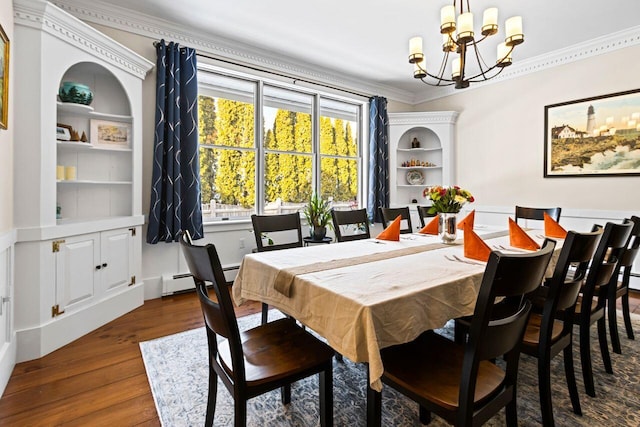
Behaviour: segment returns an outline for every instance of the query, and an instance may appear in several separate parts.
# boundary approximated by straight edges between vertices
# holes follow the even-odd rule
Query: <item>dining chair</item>
[[[634,334],[630,316],[629,301],[629,285],[632,267],[640,249],[640,217],[632,216],[633,227],[623,255],[622,255],[618,266],[618,270],[613,274],[608,293],[608,306],[607,310],[609,325],[609,330],[611,338],[613,351],[618,354],[622,354],[617,324],[617,300],[621,297],[621,306],[627,337],[632,340],[634,339]]]
[[[613,373],[611,361],[607,343],[605,309],[606,310],[608,285],[617,268],[618,263],[622,256],[633,227],[631,222],[619,224],[610,222],[606,224],[594,256],[588,268],[588,272],[581,289],[575,309],[574,324],[579,325],[580,356],[584,383],[587,394],[592,397],[596,396],[593,377],[590,344],[590,328],[592,324],[597,323],[598,339],[604,366],[607,373]],[[584,264],[577,268],[581,270],[587,268]]]
[[[470,327],[469,339],[461,345],[431,331],[425,332],[412,342],[386,348],[381,351],[384,368],[382,381],[418,403],[420,410],[420,421],[424,424],[429,423],[432,412],[457,426],[474,426],[483,424],[506,406],[506,419],[509,426],[517,426],[516,390],[520,347],[532,303],[524,296],[540,286],[555,246],[555,241],[546,240],[539,251],[525,254],[507,254],[495,251],[491,253],[483,276]],[[374,419],[371,424],[380,426],[381,414],[381,394],[369,387],[367,395],[368,415]],[[499,356],[504,356],[506,362],[504,367],[491,362]],[[501,303],[501,315],[497,316],[494,309],[497,303]]]
[[[517,206],[515,208],[515,221],[517,224],[519,219],[535,220],[544,221],[544,213],[547,213],[550,217],[556,221],[560,220],[561,211],[561,207],[549,208],[537,208]]]
[[[333,393],[332,362],[334,350],[297,325],[294,319],[284,318],[244,331],[239,331],[231,297],[215,246],[211,244],[196,246],[190,243],[188,235],[184,232],[180,239],[182,249],[194,281],[204,318],[208,344],[209,362],[209,384],[205,425],[212,426],[215,412],[218,378],[222,381],[234,400],[234,426],[246,426],[247,400],[280,387],[283,404],[290,403],[291,383],[319,373],[320,425],[333,426]],[[212,285],[216,299],[210,299],[206,284]]]
[[[381,207],[380,210],[383,220],[385,229],[393,220],[395,220],[399,215],[406,225],[406,227],[400,229],[400,234],[405,234],[412,233],[413,231],[410,214],[409,207],[391,208],[387,208]]]
[[[438,214],[436,213],[429,213],[430,206],[417,206],[417,209],[421,225],[421,228],[426,226],[425,218],[430,218],[434,217]]]
[[[292,214],[266,215],[260,215],[252,214],[251,219],[258,252],[262,252],[285,249],[303,246],[300,216],[297,212]],[[262,323],[266,324],[268,320],[268,304],[262,302]],[[283,242],[277,243],[275,242],[285,239]],[[265,246],[265,240],[267,240],[267,244]]]
[[[554,426],[554,422],[551,389],[551,359],[562,351],[566,381],[574,413],[582,415],[576,382],[573,358],[573,322],[576,302],[585,274],[585,269],[579,269],[579,265],[587,265],[594,255],[602,233],[602,230],[586,233],[568,232],[565,239],[551,278],[545,280],[544,284],[531,295],[534,305],[528,321],[521,348],[522,353],[536,357],[538,361],[538,383],[543,425],[547,427]],[[557,319],[559,313],[563,314],[562,320]]]
[[[364,209],[350,210],[338,210],[332,209],[331,213],[336,240],[339,242],[343,242],[370,238],[370,231],[367,210],[363,208]],[[351,230],[354,232],[349,233]]]

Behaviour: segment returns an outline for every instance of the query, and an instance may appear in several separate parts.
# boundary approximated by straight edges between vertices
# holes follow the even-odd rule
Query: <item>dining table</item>
[[[442,327],[451,319],[473,314],[486,262],[465,258],[463,247],[464,233],[460,231],[460,238],[451,244],[441,243],[438,236],[421,234],[402,234],[397,242],[373,238],[340,243],[249,254],[244,257],[232,288],[233,300],[239,305],[249,300],[264,302],[289,315],[325,339],[334,350],[353,361],[367,363],[369,384],[372,389],[378,391],[382,389],[381,379],[384,369],[380,353],[383,348],[412,341],[425,331]],[[474,230],[492,249],[508,253],[522,253],[527,251],[510,246],[509,232],[503,228],[477,225]],[[527,230],[528,234],[540,245],[545,239],[542,230]],[[549,276],[558,253],[559,244],[548,270]]]

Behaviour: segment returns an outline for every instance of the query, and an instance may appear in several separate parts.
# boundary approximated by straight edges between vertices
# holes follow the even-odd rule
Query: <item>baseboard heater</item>
[[[168,275],[169,274],[162,275],[162,296],[166,296],[195,291],[193,279],[190,273],[180,273],[182,274]],[[239,264],[235,264],[231,265],[223,266],[223,270],[228,284],[232,284],[234,278],[239,268]]]

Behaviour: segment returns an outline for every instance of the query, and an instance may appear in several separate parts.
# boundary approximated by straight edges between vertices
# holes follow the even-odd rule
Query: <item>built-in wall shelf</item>
[[[132,116],[129,115],[113,114],[96,111],[93,107],[81,104],[77,104],[68,102],[61,102],[57,101],[58,113],[66,113],[96,119],[124,122],[132,122]]]

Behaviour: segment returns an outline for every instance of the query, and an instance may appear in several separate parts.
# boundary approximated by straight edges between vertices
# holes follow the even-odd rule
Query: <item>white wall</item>
[[[560,206],[564,209],[624,211],[640,212],[640,177],[543,178],[544,142],[544,106],[552,104],[639,88],[640,62],[640,46],[619,50],[477,89],[462,90],[454,95],[416,106],[415,111],[453,110],[460,113],[457,124],[457,145],[456,182],[474,193],[478,205],[501,206],[512,206],[516,204],[538,206]]]

